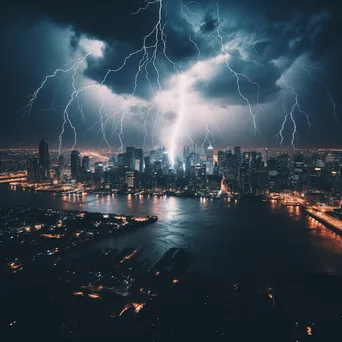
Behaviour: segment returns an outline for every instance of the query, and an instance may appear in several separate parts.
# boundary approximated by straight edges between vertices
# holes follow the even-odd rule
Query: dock
[[[338,219],[326,214],[322,212],[307,208],[304,208],[304,209],[308,215],[309,215],[335,232],[342,235],[342,221]]]

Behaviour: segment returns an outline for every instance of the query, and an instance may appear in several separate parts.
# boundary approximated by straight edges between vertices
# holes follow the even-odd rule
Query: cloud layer
[[[171,149],[176,140],[179,145],[195,139],[198,145],[210,142],[219,147],[236,144],[251,146],[274,145],[280,144],[274,138],[295,99],[289,87],[297,93],[300,106],[310,117],[312,128],[309,133],[306,117],[299,111],[295,113],[300,140],[295,143],[300,146],[313,145],[337,146],[342,143],[334,116],[340,117],[340,79],[342,50],[336,40],[342,30],[339,20],[340,9],[338,1],[254,1],[250,0],[210,2],[204,0],[195,2],[163,1],[161,11],[158,0],[140,11],[147,3],[134,0],[109,2],[100,0],[93,6],[80,5],[73,1],[52,1],[43,3],[29,0],[6,8],[3,14],[1,42],[10,46],[1,63],[9,94],[3,102],[2,114],[6,125],[15,125],[23,142],[31,143],[43,129],[51,140],[56,139],[62,118],[63,108],[72,91],[70,79],[61,77],[48,84],[35,103],[30,120],[32,131],[28,133],[15,113],[19,99],[25,106],[25,99],[50,72],[87,53],[84,40],[102,42],[100,53],[89,56],[77,77],[77,86],[99,85],[109,69],[118,69],[128,55],[143,48],[143,37],[153,32],[145,42],[151,63],[144,64],[144,50],[129,58],[120,71],[110,73],[101,87],[82,92],[70,109],[70,118],[79,131],[78,138],[81,145],[105,144],[104,134],[112,146],[117,147],[122,143],[138,145],[164,143]],[[291,124],[286,124],[284,132],[286,146],[290,146],[292,130]],[[50,108],[52,99],[57,110],[50,112],[40,112],[45,108]],[[65,142],[72,141],[71,131],[66,130]],[[153,30],[161,14],[160,29]],[[253,114],[260,132],[254,131]],[[136,87],[134,79],[141,68]],[[63,85],[54,93],[60,81]],[[80,102],[84,115],[80,116]],[[24,64],[19,56],[25,56]],[[2,141],[11,141],[8,136]]]

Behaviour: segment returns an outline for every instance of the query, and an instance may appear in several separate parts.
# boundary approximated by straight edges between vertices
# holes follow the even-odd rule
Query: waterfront
[[[239,277],[250,277],[254,278],[294,272],[330,273],[342,276],[342,239],[312,218],[304,214],[299,207],[283,207],[274,201],[269,203],[254,199],[248,199],[237,202],[230,202],[226,199],[214,200],[206,200],[198,198],[157,197],[107,196],[86,195],[82,197],[68,196],[60,196],[50,193],[37,193],[21,189],[10,190],[10,186],[2,185],[0,189],[0,206],[5,204],[42,207],[140,216],[149,215],[157,215],[159,219],[157,223],[118,237],[109,238],[95,243],[92,248],[116,248],[121,249],[127,246],[143,247],[145,257],[154,262],[170,247],[188,247],[193,255],[192,270],[222,276],[229,279],[235,279]]]

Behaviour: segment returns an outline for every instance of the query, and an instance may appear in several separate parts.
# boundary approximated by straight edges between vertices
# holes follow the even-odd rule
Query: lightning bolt
[[[317,71],[325,74],[332,78],[334,78],[332,74],[319,67],[301,63],[297,62],[295,63],[299,64],[312,80],[322,85],[325,89],[330,101],[332,106],[333,116],[336,121],[339,121],[339,118],[337,117],[336,110],[336,103],[330,91],[329,87],[326,82],[323,81],[313,76],[311,71]]]
[[[115,111],[115,115],[107,111],[103,96],[99,112],[99,120],[86,131],[87,132],[99,124],[99,131],[102,135],[103,141],[111,148],[106,132],[107,123],[112,119],[112,134],[117,134],[120,144],[119,152],[124,149],[124,134],[125,118],[130,109],[131,101],[137,92],[140,76],[144,76],[148,83],[151,91],[155,90],[153,100],[147,111],[143,126],[145,132],[144,137],[144,147],[147,143],[148,131],[147,126],[151,116],[155,117],[153,132],[157,132],[157,127],[161,118],[157,114],[157,106],[162,90],[162,81],[157,58],[160,54],[173,67],[179,79],[179,93],[185,92],[188,85],[179,70],[178,66],[169,56],[167,52],[167,36],[165,32],[167,21],[167,8],[163,8],[163,0],[145,1],[145,5],[130,14],[134,16],[154,7],[157,12],[157,19],[149,32],[143,38],[140,47],[126,56],[119,67],[107,70],[100,83],[80,87],[76,87],[76,76],[80,68],[86,61],[91,52],[87,52],[84,56],[76,59],[71,66],[55,70],[52,74],[48,75],[30,97],[29,101],[23,109],[24,113],[30,114],[36,99],[48,81],[61,73],[65,74],[72,73],[72,91],[68,103],[64,106],[61,130],[58,138],[59,146],[59,152],[61,153],[63,138],[66,127],[70,126],[74,139],[72,148],[74,149],[77,143],[77,135],[76,128],[70,117],[70,109],[75,101],[79,112],[84,121],[83,103],[80,95],[90,89],[104,86],[110,76],[123,70],[130,59],[138,57],[139,59],[134,77],[133,89],[126,98],[122,107]],[[219,1],[216,1],[216,11],[218,23],[216,30],[216,35],[212,35],[213,40],[212,45],[216,52],[225,57],[225,64],[236,81],[237,92],[247,106],[253,122],[254,131],[258,133],[258,127],[254,110],[249,98],[245,95],[240,85],[243,79],[256,88],[256,100],[259,109],[260,85],[244,73],[234,70],[229,63],[230,57],[236,57],[245,62],[253,63],[258,67],[263,67],[266,74],[266,69],[262,64],[251,58],[230,55],[225,44],[226,34],[223,29],[223,22],[220,16]],[[170,153],[171,161],[175,159],[175,152],[181,126],[186,113],[184,96],[180,95],[177,111],[178,115],[172,128],[173,133],[170,146]],[[197,1],[181,2],[181,13],[196,33],[196,26],[193,22],[202,22],[202,17],[188,6],[194,3],[200,5]],[[196,42],[196,35],[189,34],[188,39],[197,50],[197,63],[201,58],[201,51]],[[252,47],[256,53],[255,42],[249,42],[235,36],[236,41]],[[214,139],[213,133],[209,130],[209,126],[206,121],[206,133],[205,142]],[[306,114],[300,107],[296,96],[296,110]],[[151,79],[152,75],[155,77],[156,85],[153,90]],[[57,89],[50,108],[54,105]],[[220,47],[216,50],[214,42]],[[119,113],[121,119],[115,119]],[[154,133],[151,137],[153,145]]]
[[[291,136],[291,145],[294,149],[295,147],[295,143],[296,137],[300,136],[299,135],[297,130],[297,126],[294,115],[295,111],[299,112],[304,115],[307,121],[309,129],[311,128],[310,119],[309,121],[309,116],[300,106],[297,93],[293,87],[289,85],[286,85],[287,89],[289,89],[291,92],[294,98],[294,102],[289,113],[284,116],[284,120],[279,131],[275,136],[276,137],[280,137],[281,139],[280,143],[282,144],[284,140],[283,132],[284,132],[285,125],[288,119],[292,122],[293,128]]]
[[[46,76],[40,85],[30,96],[30,98],[26,106],[21,109],[21,111],[25,114],[30,115],[33,105],[41,91],[42,90],[49,79],[54,78],[60,73],[64,73],[65,74],[75,70],[79,68],[80,64],[84,61],[82,57],[76,60],[76,61],[72,66],[66,69],[57,69],[51,74]]]
[[[228,69],[234,76],[236,80],[236,84],[238,93],[239,95],[243,100],[246,104],[248,106],[250,115],[252,119],[253,123],[254,133],[259,132],[259,130],[256,122],[256,118],[249,100],[242,92],[240,86],[240,78],[243,77],[247,79],[251,84],[256,85],[256,82],[254,82],[246,75],[245,74],[234,71],[230,65],[228,60],[230,56],[224,47],[224,43],[223,36],[221,31],[222,23],[220,16],[219,1],[217,1],[216,4],[216,11],[218,23],[216,31],[217,33],[217,37],[219,40],[221,48],[221,52],[224,54],[225,58],[225,62]],[[260,86],[257,88],[260,89]]]
[[[209,129],[209,126],[207,122],[206,123],[206,132],[205,137],[202,143],[201,148],[204,149],[204,146],[207,141],[210,146],[211,144],[211,142],[209,138],[209,135],[211,135],[213,139],[213,135]]]
[[[104,121],[103,111],[104,111],[106,112],[105,103],[102,95],[101,98],[102,103],[101,107],[99,109],[100,122],[100,126],[103,139],[108,146],[109,150],[109,153],[111,153],[111,146],[108,141],[106,134],[106,125],[107,121]],[[108,115],[105,116],[108,117]]]
[[[62,147],[62,142],[63,136],[65,129],[65,125],[68,123],[72,130],[74,135],[74,142],[72,148],[73,149],[74,149],[77,143],[77,134],[76,129],[71,120],[69,114],[69,109],[71,105],[74,100],[75,96],[78,96],[78,91],[76,88],[75,82],[75,78],[77,71],[91,53],[91,49],[88,53],[78,61],[73,69],[72,78],[72,85],[73,91],[70,97],[70,99],[66,106],[65,106],[63,114],[63,121],[61,131],[58,139],[59,143],[59,155],[61,155]]]
[[[290,113],[286,113],[286,104],[285,102],[283,107],[285,115],[280,129],[278,133],[273,137],[276,138],[280,137],[280,144],[282,145],[284,141],[284,136],[283,134],[288,117],[289,117]]]

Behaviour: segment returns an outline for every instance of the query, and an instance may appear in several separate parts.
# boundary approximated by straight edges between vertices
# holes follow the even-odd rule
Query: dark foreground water
[[[30,191],[0,186],[0,204],[35,206],[60,209],[136,215],[157,215],[160,221],[122,236],[96,242],[92,248],[104,248],[108,247],[121,249],[126,246],[143,247],[145,257],[153,262],[162,255],[166,249],[174,246],[189,248],[193,255],[192,270],[222,276],[228,279],[239,277],[260,277],[300,272],[327,273],[342,276],[342,238],[328,230],[321,224],[306,215],[298,208],[284,208],[274,202],[267,203],[257,199],[249,199],[233,202],[224,199],[216,200],[202,200],[198,198],[153,197],[111,196],[99,197],[88,195],[82,197],[60,196],[50,193],[35,193]]]

